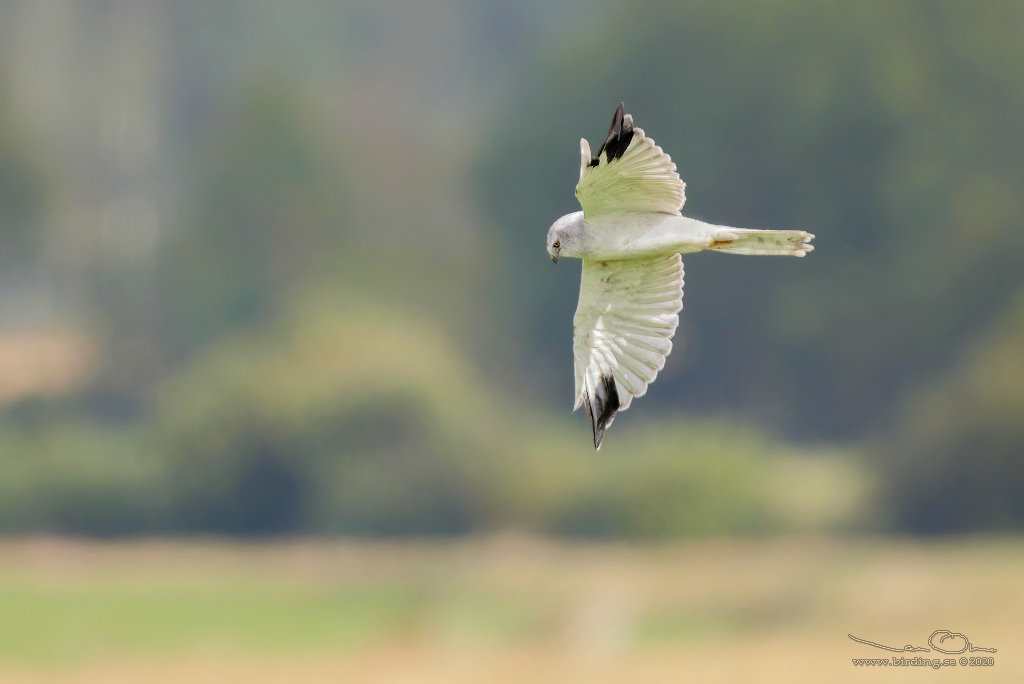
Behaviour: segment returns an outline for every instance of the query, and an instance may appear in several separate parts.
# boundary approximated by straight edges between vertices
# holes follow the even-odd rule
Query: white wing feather
[[[621,104],[617,111],[607,138],[596,156],[592,158],[589,144],[586,139],[581,139],[581,171],[576,193],[586,218],[607,214],[635,212],[659,212],[678,216],[685,201],[685,184],[680,178],[670,157],[646,135],[642,129],[633,127],[631,115],[623,114]]]
[[[642,396],[663,366],[672,348],[672,339],[679,320],[678,313],[681,309],[684,271],[680,254],[650,258],[601,261],[584,260],[579,301],[574,320],[574,339],[576,408],[584,404],[594,424],[595,446],[599,446],[605,429],[614,417],[616,411],[628,408],[633,397]]]

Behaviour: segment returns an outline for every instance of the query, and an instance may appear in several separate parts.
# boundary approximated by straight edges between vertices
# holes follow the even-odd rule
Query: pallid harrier
[[[560,217],[547,232],[547,250],[553,261],[563,256],[582,258],[583,262],[579,301],[574,320],[575,408],[584,407],[593,424],[594,446],[599,449],[605,431],[619,410],[626,410],[634,397],[642,396],[665,363],[681,310],[684,271],[680,254],[708,249],[736,254],[803,256],[813,249],[808,232],[743,229],[709,224],[681,216],[685,186],[669,156],[632,121],[619,104],[607,137],[595,157],[586,139],[581,139],[581,171],[575,193],[583,210]]]

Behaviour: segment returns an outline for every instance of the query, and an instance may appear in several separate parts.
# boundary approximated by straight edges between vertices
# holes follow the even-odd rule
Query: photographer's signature
[[[899,648],[888,646],[856,637],[848,633],[849,638],[857,642],[894,652],[928,652],[932,650],[946,654],[959,654],[959,653],[980,651],[992,653],[996,653],[997,649],[993,648],[977,647],[972,644],[964,634],[951,632],[947,630],[936,630],[929,637],[927,642],[932,649],[909,645]],[[956,650],[948,650],[948,647],[956,646],[955,642],[946,644],[947,648],[941,646],[947,639],[963,639],[963,646]],[[935,640],[938,635],[937,643]]]

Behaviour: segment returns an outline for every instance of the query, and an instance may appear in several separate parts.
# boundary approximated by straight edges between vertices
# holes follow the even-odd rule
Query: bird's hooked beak
[[[553,254],[549,254],[550,257],[553,263],[557,264],[558,260],[558,258],[557,256]]]

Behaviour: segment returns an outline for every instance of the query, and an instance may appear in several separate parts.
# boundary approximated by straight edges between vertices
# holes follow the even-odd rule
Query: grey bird
[[[637,127],[619,104],[606,139],[594,157],[586,139],[581,139],[581,171],[575,193],[583,210],[560,217],[547,232],[547,251],[553,262],[564,256],[583,259],[579,300],[574,319],[575,410],[583,405],[592,423],[594,446],[599,449],[605,432],[618,411],[626,410],[634,397],[642,396],[666,362],[682,308],[683,266],[680,254],[705,250],[735,254],[803,256],[814,248],[809,243],[814,236],[804,231],[743,229],[705,223],[679,214],[685,199],[685,186],[669,156]]]

